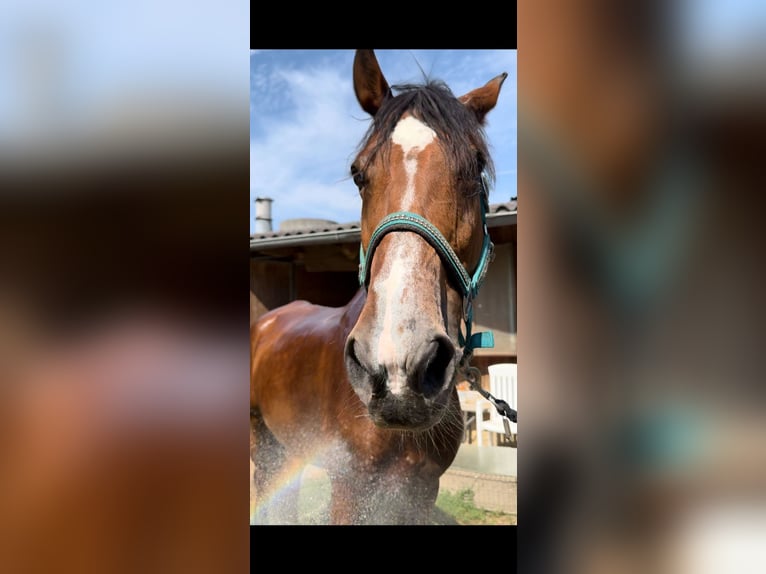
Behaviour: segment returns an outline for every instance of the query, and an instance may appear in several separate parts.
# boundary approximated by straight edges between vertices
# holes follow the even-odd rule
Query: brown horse
[[[361,107],[374,118],[350,171],[362,197],[360,290],[344,308],[328,308],[297,301],[263,315],[251,328],[251,424],[256,504],[255,523],[296,521],[295,497],[280,502],[279,491],[295,466],[309,462],[325,469],[332,485],[330,519],[333,524],[428,524],[443,474],[453,461],[462,438],[463,424],[455,383],[470,333],[470,302],[485,271],[491,247],[483,220],[487,199],[483,176],[493,172],[483,129],[484,116],[495,106],[506,73],[457,99],[443,83],[431,81],[423,85],[389,86],[371,49],[356,52],[353,70],[354,89]]]

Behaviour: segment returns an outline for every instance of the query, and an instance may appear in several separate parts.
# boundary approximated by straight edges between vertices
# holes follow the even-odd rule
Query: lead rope
[[[473,349],[467,345],[463,353],[458,370],[462,373],[472,390],[478,393],[492,404],[503,419],[503,428],[505,428],[505,436],[510,440],[514,439],[511,433],[511,423],[517,422],[516,411],[506,402],[502,399],[498,399],[481,387],[481,372],[477,367],[473,367],[468,365],[473,355]]]

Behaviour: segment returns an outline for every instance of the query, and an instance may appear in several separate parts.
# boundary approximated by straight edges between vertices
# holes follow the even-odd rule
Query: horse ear
[[[354,61],[353,72],[353,79],[356,96],[362,108],[373,117],[376,113],[385,99],[390,96],[391,90],[380,68],[373,50],[357,50]]]
[[[459,101],[465,105],[475,113],[478,119],[482,124],[487,113],[495,107],[500,91],[502,85],[508,74],[504,72],[488,82],[482,87],[475,89],[460,97]]]

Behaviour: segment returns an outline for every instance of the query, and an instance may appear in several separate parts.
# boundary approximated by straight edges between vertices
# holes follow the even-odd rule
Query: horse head
[[[470,328],[470,305],[490,259],[491,247],[484,219],[489,196],[485,181],[494,175],[483,127],[486,114],[495,106],[506,73],[458,98],[441,82],[429,81],[423,85],[389,86],[372,50],[358,50],[353,67],[354,87],[359,104],[373,119],[350,170],[362,198],[360,284],[368,292],[358,319],[345,342],[345,362],[350,382],[377,426],[394,429],[425,430],[439,422],[446,410],[464,349],[463,326]]]

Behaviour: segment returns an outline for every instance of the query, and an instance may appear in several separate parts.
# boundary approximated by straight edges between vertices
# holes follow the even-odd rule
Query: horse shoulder
[[[292,387],[299,384],[304,388],[319,372],[336,381],[345,375],[343,352],[347,330],[344,325],[345,307],[335,308],[312,304],[305,301],[294,301],[263,315],[251,328],[251,406],[258,402],[259,389],[268,386]]]

